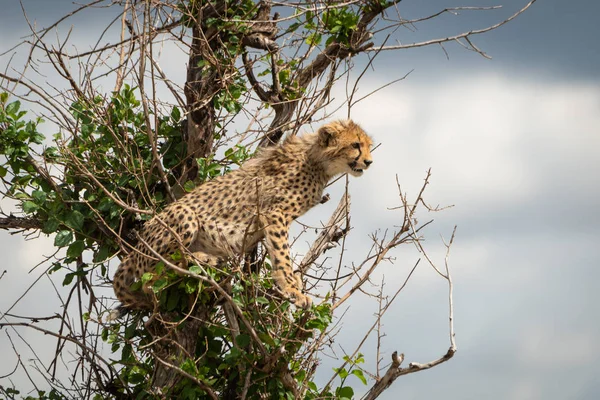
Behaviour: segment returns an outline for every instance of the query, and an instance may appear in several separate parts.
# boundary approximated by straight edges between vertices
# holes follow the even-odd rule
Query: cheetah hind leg
[[[124,315],[129,310],[151,310],[153,307],[152,299],[142,290],[132,291],[130,287],[136,280],[131,267],[133,261],[130,257],[123,259],[117,270],[113,279],[113,288],[117,298],[121,303],[116,313],[112,313],[112,318],[116,319]]]

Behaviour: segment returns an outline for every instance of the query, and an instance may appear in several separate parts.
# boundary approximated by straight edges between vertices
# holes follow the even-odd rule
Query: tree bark
[[[226,86],[227,82],[219,78],[225,75],[215,56],[216,51],[220,45],[217,31],[204,25],[206,18],[219,16],[225,5],[224,0],[201,6],[194,12],[195,20],[192,29],[192,37],[184,92],[186,97],[187,125],[183,126],[185,141],[187,145],[187,158],[179,182],[182,187],[189,180],[194,181],[198,175],[198,165],[195,159],[211,156],[216,124],[213,97]],[[155,321],[148,327],[154,337],[162,337],[153,349],[158,357],[177,367],[187,358],[194,358],[200,326],[207,320],[212,305],[208,304],[195,311],[194,315],[175,329],[164,327],[159,321]],[[154,372],[152,387],[163,393],[169,392],[182,378],[182,374],[177,370],[157,361]]]
[[[12,215],[7,216],[9,217],[0,218],[0,229],[6,229],[4,230],[15,229],[22,229],[26,230],[33,229],[42,229],[42,223],[35,219],[30,218],[16,217]]]
[[[167,363],[156,362],[153,377],[152,387],[157,391],[164,394],[169,392],[183,377],[181,373],[176,369],[169,367],[168,364],[178,367],[188,358],[194,359],[197,345],[199,328],[208,320],[211,310],[214,306],[214,302],[209,302],[209,304],[203,305],[199,308],[181,324],[175,328],[172,326],[164,326],[162,322],[158,320],[154,320],[149,324],[148,329],[157,341],[153,347],[154,355]],[[160,317],[168,320],[170,315],[166,314]]]
[[[215,113],[212,98],[217,91],[215,71],[206,66],[200,65],[204,60],[201,49],[205,41],[201,38],[202,30],[197,25],[193,30],[193,40],[187,70],[187,78],[184,90],[186,98],[188,115],[185,139],[187,146],[187,158],[186,169],[181,184],[188,180],[193,180],[197,177],[198,169],[195,159],[208,156],[212,150],[215,125]]]
[[[227,87],[227,71],[236,64],[234,59],[229,65],[225,65],[217,59],[218,50],[223,44],[219,37],[219,32],[214,28],[206,26],[205,21],[209,18],[218,18],[226,6],[224,0],[202,6],[197,5],[198,9],[194,12],[195,20],[192,29],[192,39],[187,70],[186,82],[184,88],[187,107],[187,123],[185,135],[185,140],[187,144],[187,159],[185,169],[180,183],[184,184],[187,180],[195,180],[198,174],[198,166],[195,159],[209,156],[212,151],[216,123],[215,118],[214,96],[221,90]]]

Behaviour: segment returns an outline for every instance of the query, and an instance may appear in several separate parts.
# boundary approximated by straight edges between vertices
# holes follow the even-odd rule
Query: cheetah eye
[[[360,143],[358,142],[356,142],[352,144],[352,147],[356,149],[359,149],[360,147]]]

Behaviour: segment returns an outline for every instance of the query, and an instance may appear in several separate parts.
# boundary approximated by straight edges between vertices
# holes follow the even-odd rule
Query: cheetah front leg
[[[296,306],[306,309],[310,308],[312,301],[308,296],[302,294],[302,281],[299,275],[294,273],[291,263],[288,240],[289,225],[281,212],[273,212],[261,218],[263,225],[266,243],[266,247],[270,257],[272,265],[272,270],[271,274],[274,281],[278,288],[282,291],[284,295],[290,298]]]

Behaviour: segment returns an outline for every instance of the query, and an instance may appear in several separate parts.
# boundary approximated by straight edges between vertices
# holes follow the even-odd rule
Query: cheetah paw
[[[305,309],[306,310],[311,308],[312,303],[312,299],[308,296],[303,295],[301,294],[297,294],[294,298],[294,304],[299,308]]]

